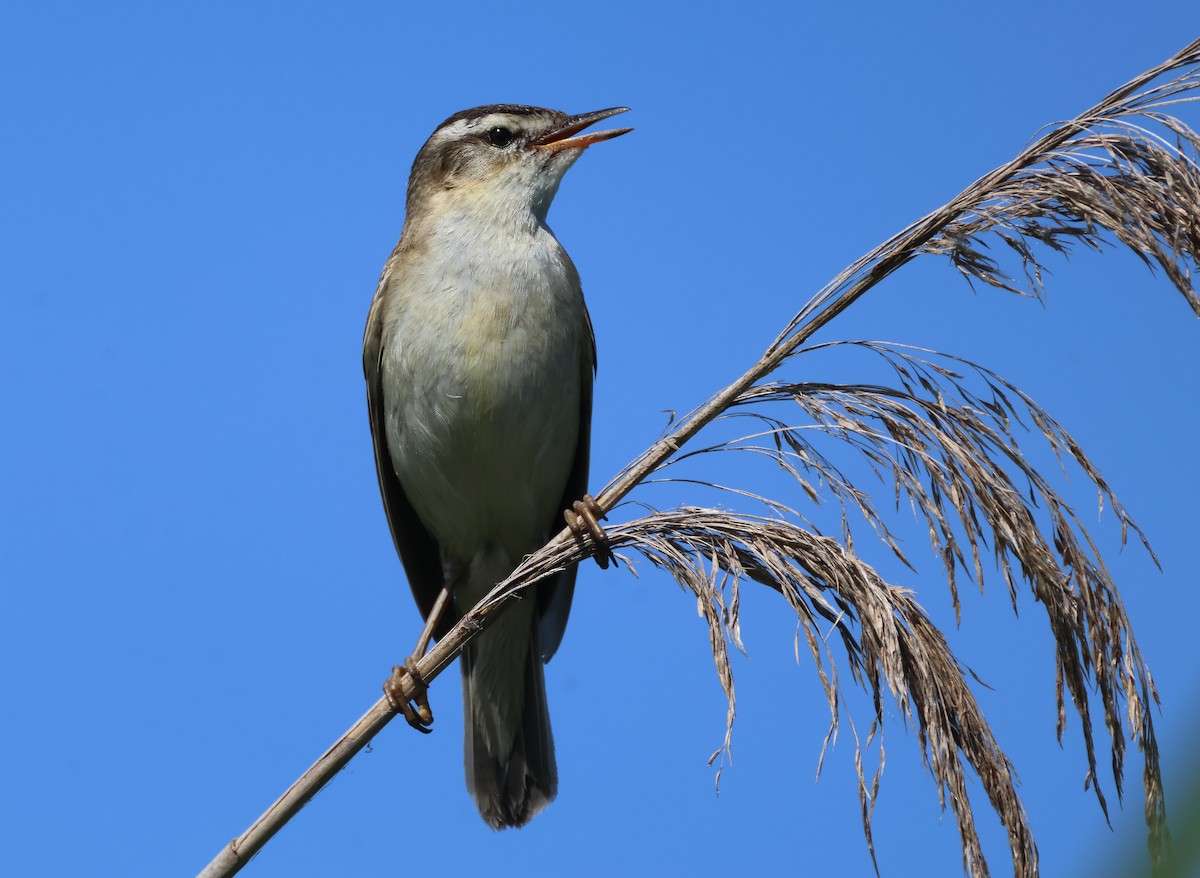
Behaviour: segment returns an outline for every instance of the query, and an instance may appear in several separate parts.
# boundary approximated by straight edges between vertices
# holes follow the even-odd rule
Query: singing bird
[[[596,345],[577,270],[547,225],[547,211],[565,173],[589,146],[632,130],[581,131],[628,108],[614,108],[572,116],[554,110],[518,105],[488,105],[457,113],[440,124],[416,156],[408,185],[404,231],[383,269],[368,315],[364,343],[364,369],[378,478],[389,526],[419,609],[428,622],[443,589],[450,593],[448,608],[432,626],[438,638],[527,555],[563,527],[563,515],[586,491]],[[497,829],[525,824],[557,795],[557,775],[542,666],[561,644],[577,572],[572,568],[538,584],[513,603],[462,652],[466,783],[485,822]]]

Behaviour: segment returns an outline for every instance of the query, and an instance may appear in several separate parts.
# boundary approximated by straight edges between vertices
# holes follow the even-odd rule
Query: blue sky
[[[744,370],[802,303],[847,263],[1015,153],[1043,124],[1070,116],[1195,37],[1194,3],[1100,3],[843,6],[835,11],[754,2],[706,11],[693,4],[347,4],[10,4],[0,15],[0,77],[6,84],[0,146],[0,453],[0,663],[6,779],[0,787],[0,830],[11,875],[192,875],[376,700],[387,670],[409,650],[419,626],[377,497],[360,368],[361,330],[378,272],[400,230],[411,158],[437,123],[458,109],[489,102],[535,103],[575,112],[628,104],[634,134],[594,149],[568,175],[549,218],[583,275],[600,350],[591,470],[597,488],[660,434],[668,410],[686,411]],[[457,673],[435,683],[436,733],[423,738],[396,722],[267,846],[243,875],[554,873],[870,875],[853,782],[853,746],[845,733],[813,782],[827,715],[814,673],[791,657],[794,625],[779,599],[749,592],[742,621],[749,657],[735,661],[740,713],[718,797],[706,759],[723,739],[724,704],[693,602],[665,578],[585,568],[565,643],[547,676],[562,781],[559,799],[524,831],[494,834],[479,821],[463,786]],[[1167,283],[1121,252],[1054,261],[1047,305],[968,287],[933,259],[907,268],[839,318],[821,338],[880,338],[949,350],[994,368],[1042,402],[1086,448],[1156,547],[1162,573],[1103,516],[1095,525],[1164,701],[1157,725],[1175,835],[1198,832],[1186,814],[1200,701],[1194,497],[1200,325]],[[938,567],[925,558],[919,575],[872,556],[950,629],[952,647],[991,687],[979,699],[1018,771],[1047,876],[1129,875],[1145,852],[1137,753],[1110,831],[1085,782],[1078,721],[1070,718],[1062,747],[1054,740],[1053,657],[1040,608],[1023,594],[1016,619],[999,582],[966,597],[958,630]],[[961,875],[957,833],[916,757],[915,738],[888,704],[887,767],[873,825],[883,875]],[[1010,870],[1006,843],[975,786],[979,819],[994,874]],[[1077,473],[1063,484],[1089,522],[1094,499]],[[647,502],[685,502],[686,491],[644,492]]]

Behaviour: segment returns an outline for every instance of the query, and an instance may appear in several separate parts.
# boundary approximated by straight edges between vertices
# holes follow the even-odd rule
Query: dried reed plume
[[[807,343],[811,337],[879,281],[921,254],[946,256],[968,280],[1027,295],[1041,295],[1046,254],[1118,241],[1165,275],[1200,315],[1191,275],[1200,249],[1200,136],[1168,111],[1200,95],[1200,40],[1116,91],[1075,119],[1051,128],[1012,161],[982,177],[945,206],[915,223],[846,269],[802,309],[749,371],[679,423],[620,474],[597,499],[609,510],[641,483],[684,458],[735,450],[767,455],[813,500],[838,503],[846,514],[864,517],[882,543],[908,563],[872,496],[855,485],[819,447],[818,435],[858,452],[890,484],[889,501],[907,499],[941,561],[958,611],[957,575],[965,573],[982,587],[986,574],[997,570],[1014,602],[1023,582],[1044,609],[1056,649],[1060,737],[1069,703],[1082,719],[1090,781],[1105,812],[1092,733],[1094,714],[1109,731],[1114,785],[1121,793],[1127,732],[1143,752],[1145,801],[1152,856],[1159,859],[1167,848],[1165,809],[1151,710],[1158,698],[1116,588],[1092,540],[1073,512],[1017,444],[1031,425],[1060,459],[1085,472],[1123,526],[1146,542],[1093,465],[1062,427],[1026,395],[984,367],[944,354],[884,342]],[[906,589],[886,582],[855,552],[847,530],[839,541],[818,533],[803,516],[776,498],[767,502],[763,516],[692,507],[646,515],[608,528],[614,549],[639,554],[695,593],[709,627],[713,656],[729,704],[725,747],[730,741],[735,701],[727,646],[739,646],[739,590],[748,580],[778,590],[795,613],[824,686],[835,733],[844,701],[834,651],[817,628],[820,623],[835,631],[851,679],[870,693],[875,707],[868,739],[883,729],[885,692],[916,729],[924,760],[960,829],[965,869],[973,876],[989,875],[967,794],[966,767],[973,769],[1008,832],[1015,876],[1038,875],[1038,852],[1005,755],[997,744],[947,642]],[[232,875],[394,715],[383,698],[242,836],[229,844],[201,875]],[[565,531],[525,561],[420,661],[419,670],[428,681],[437,676],[473,636],[524,587],[591,554]],[[892,386],[771,381],[794,357],[836,347],[877,356],[895,378]],[[755,432],[679,453],[706,426],[749,416]],[[858,777],[868,847],[872,804],[881,777],[866,778],[856,733]],[[1000,241],[1021,265],[1017,278],[1008,275],[988,248]]]

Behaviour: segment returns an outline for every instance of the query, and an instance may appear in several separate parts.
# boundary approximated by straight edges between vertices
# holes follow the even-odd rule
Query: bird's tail
[[[467,786],[485,822],[495,829],[522,826],[554,799],[557,792],[557,771],[547,703],[542,659],[538,648],[537,627],[517,603],[465,649],[461,658],[464,697],[465,763]]]

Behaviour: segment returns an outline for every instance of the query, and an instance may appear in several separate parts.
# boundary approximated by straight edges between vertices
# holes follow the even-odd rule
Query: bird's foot
[[[415,657],[409,657],[403,665],[393,666],[392,674],[383,685],[383,690],[392,708],[403,715],[406,721],[415,729],[426,734],[432,731],[433,716],[429,705],[427,685],[417,669]],[[411,702],[404,695],[404,680],[406,676],[411,677],[414,685],[414,692]]]
[[[590,537],[595,549],[594,558],[602,569],[607,569],[610,561],[615,559],[606,532],[599,522],[606,517],[603,510],[592,495],[586,493],[581,500],[575,501],[570,509],[564,510],[564,519],[575,537],[581,544],[586,544],[586,537]]]

